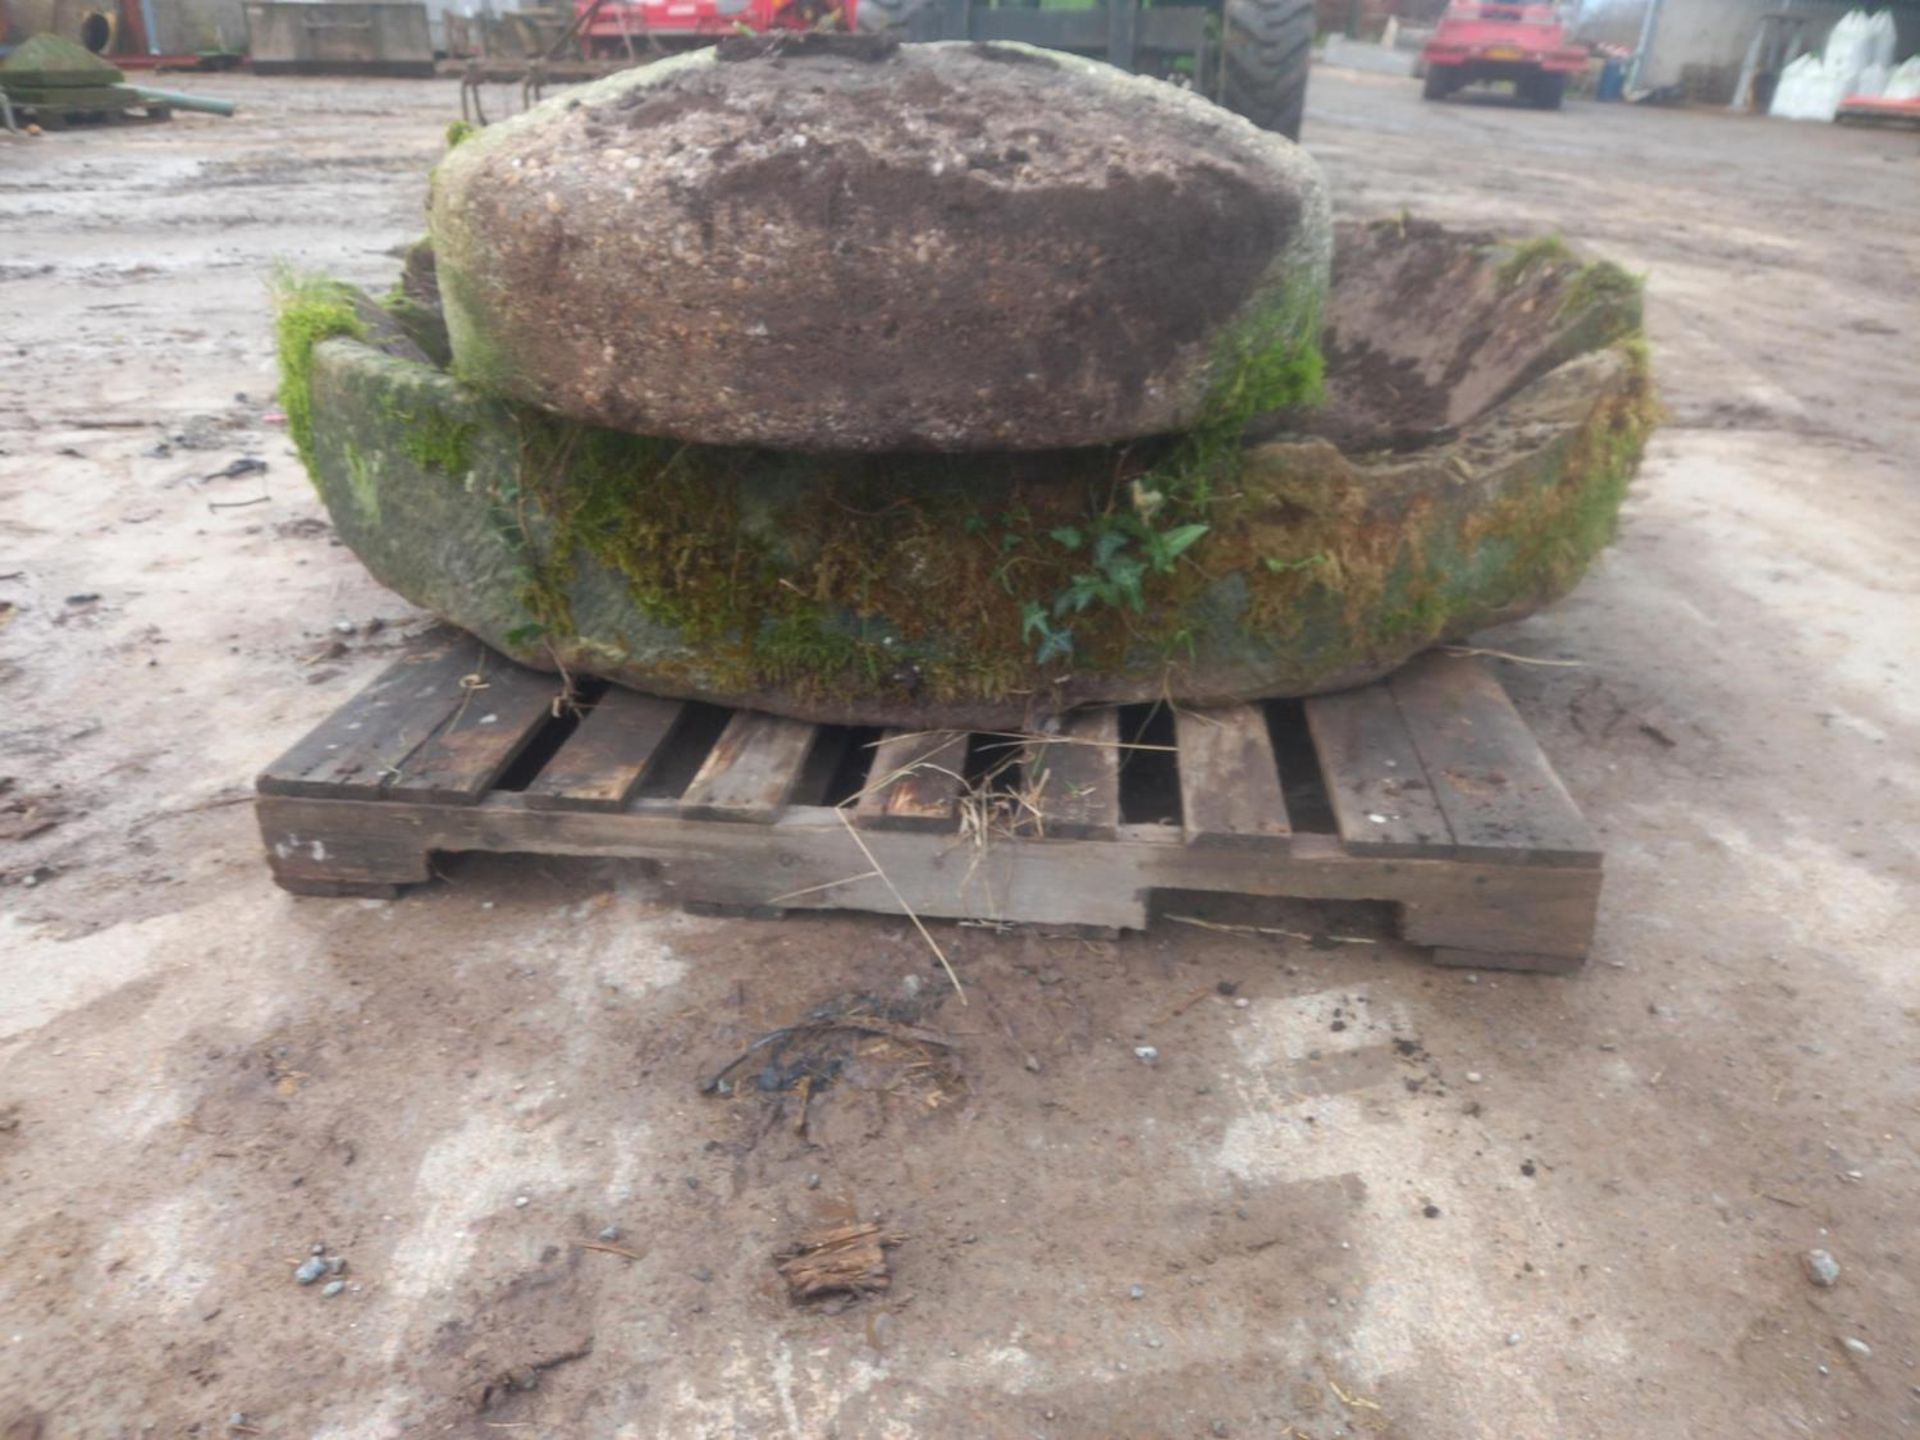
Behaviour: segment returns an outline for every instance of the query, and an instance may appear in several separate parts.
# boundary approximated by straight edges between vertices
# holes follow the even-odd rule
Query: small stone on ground
[[[1834,1257],[1825,1249],[1813,1249],[1805,1253],[1804,1262],[1810,1281],[1822,1288],[1830,1288],[1836,1284],[1840,1273],[1840,1268]]]

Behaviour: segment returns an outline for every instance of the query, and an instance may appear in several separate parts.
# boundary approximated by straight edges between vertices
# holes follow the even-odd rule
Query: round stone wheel
[[[1328,193],[1306,152],[1179,88],[1076,57],[1018,45],[954,43],[902,46],[884,35],[742,37],[581,87],[465,140],[434,174],[430,216],[457,375],[484,391],[598,425],[701,443],[818,451],[1042,450],[1110,443],[1195,428],[1231,409],[1285,404],[1311,392],[1332,240]]]
[[[1373,680],[1421,649],[1533,611],[1567,591],[1608,537],[1653,414],[1634,282],[1609,264],[1583,265],[1551,241],[1518,247],[1401,221],[1345,228],[1330,309],[1328,399],[1316,412],[1271,415],[1222,453],[1199,455],[1189,443],[1046,454],[878,457],[696,447],[582,425],[497,402],[436,365],[430,307],[412,299],[396,324],[363,299],[312,350],[288,405],[337,531],[383,583],[525,663],[608,677],[639,689],[830,721],[883,725],[1011,726],[1077,703],[1169,700],[1197,704],[1310,693]]]

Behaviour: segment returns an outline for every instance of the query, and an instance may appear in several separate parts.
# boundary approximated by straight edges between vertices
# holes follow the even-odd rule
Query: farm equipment
[[[1017,41],[1100,59],[1122,68],[1185,84],[1262,127],[1298,139],[1316,21],[1313,0],[1227,0],[1222,4],[1151,4],[1122,0],[1075,9],[977,0],[865,0],[866,16],[855,18],[862,29],[905,28],[907,38]]]
[[[1893,128],[1920,128],[1920,98],[1897,98],[1868,94],[1850,94],[1843,99],[1835,114],[1835,122],[1849,125],[1882,126]]]
[[[708,45],[744,29],[758,33],[811,30],[834,25],[833,16],[843,14],[850,29],[857,0],[697,0],[576,0],[574,32],[578,35],[583,58],[590,60],[624,60],[629,64]]]
[[[1083,0],[1074,8],[982,0],[575,0],[576,32],[583,60],[632,64],[712,43],[743,30],[765,33],[830,29],[895,34],[906,40],[1014,41],[1078,54],[1188,86],[1267,129],[1298,139],[1315,26],[1313,0],[1209,0],[1192,4],[1145,3],[1141,0]]]
[[[51,130],[78,124],[168,120],[176,109],[231,116],[236,107],[230,102],[125,84],[122,71],[74,41],[50,33],[32,36],[0,63],[0,127],[12,131],[27,123]]]
[[[1425,100],[1438,101],[1469,84],[1511,82],[1517,95],[1539,109],[1560,109],[1568,75],[1584,71],[1588,57],[1584,48],[1568,43],[1564,22],[1552,4],[1490,4],[1461,0],[1447,8],[1421,54]]]

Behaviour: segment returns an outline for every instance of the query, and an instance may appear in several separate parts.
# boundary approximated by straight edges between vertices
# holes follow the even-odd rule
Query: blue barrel
[[[1603,101],[1619,101],[1623,98],[1625,65],[1619,58],[1608,58],[1603,63],[1596,87],[1596,99]]]

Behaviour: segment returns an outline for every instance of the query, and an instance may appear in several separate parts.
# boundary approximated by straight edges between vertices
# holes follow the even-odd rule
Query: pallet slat
[[[680,813],[687,818],[725,820],[765,824],[778,819],[799,780],[818,728],[810,723],[748,711],[735,712],[680,802]]]
[[[259,793],[314,798],[372,798],[382,791],[386,781],[457,708],[466,694],[463,678],[481,669],[488,655],[475,641],[460,639],[425,645],[402,657],[264,770],[255,784]]]
[[[684,711],[683,704],[615,687],[604,694],[524,792],[530,808],[615,812],[627,805],[658,750]]]
[[[959,800],[964,787],[969,738],[964,731],[888,731],[876,746],[867,786],[854,806],[854,820],[860,827],[874,829],[944,831],[957,829]]]
[[[1119,790],[1120,738],[1118,709],[1107,707],[1074,712],[1063,719],[1060,740],[1027,745],[1023,755],[1028,793],[1040,815],[1042,833],[1049,838],[1113,839],[1120,820]]]
[[[1184,836],[1189,845],[1252,847],[1283,849],[1291,844],[1292,833],[1276,757],[1264,711],[1253,705],[1235,705],[1195,711],[1176,711],[1175,728]]]
[[[559,679],[488,656],[488,663],[478,671],[478,679],[447,719],[387,778],[385,789],[393,797],[461,804],[477,804],[524,748],[553,717],[553,704],[562,691]]]
[[[1306,700],[1305,715],[1342,841],[1353,853],[1416,858],[1444,858],[1454,853],[1454,839],[1393,694],[1387,684],[1375,684]]]
[[[1602,854],[1594,835],[1499,682],[1471,657],[1452,657],[1430,652],[1397,672],[1388,682],[1453,836],[1456,855],[1464,858],[1599,866]]]

